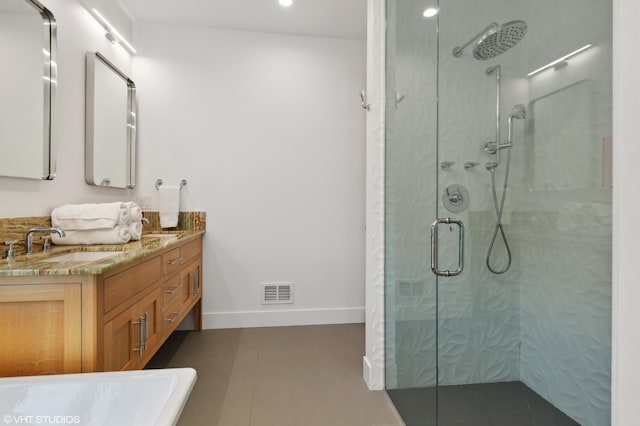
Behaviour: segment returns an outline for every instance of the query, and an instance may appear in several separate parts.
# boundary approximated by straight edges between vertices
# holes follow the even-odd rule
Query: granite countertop
[[[87,275],[100,274],[138,259],[153,255],[164,249],[192,239],[205,233],[202,229],[198,231],[187,231],[163,232],[163,234],[174,234],[177,238],[165,239],[158,237],[143,235],[141,240],[118,245],[63,246],[52,246],[51,252],[19,256],[14,259],[0,259],[0,276],[32,276],[55,275]],[[113,252],[117,254],[99,260],[89,261],[75,261],[45,262],[47,258],[74,252]]]

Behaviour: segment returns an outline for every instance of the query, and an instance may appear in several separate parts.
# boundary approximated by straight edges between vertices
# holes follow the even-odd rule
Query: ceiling
[[[280,7],[277,0],[117,0],[135,22],[148,22],[184,25],[206,26],[236,30],[269,32],[358,39],[366,39],[366,0],[295,0],[292,7],[286,8]]]

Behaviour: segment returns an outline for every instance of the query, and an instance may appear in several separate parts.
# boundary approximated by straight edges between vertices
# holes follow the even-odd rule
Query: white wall
[[[113,201],[133,198],[133,191],[129,191],[90,186],[84,183],[84,137],[85,55],[87,51],[100,51],[125,72],[129,72],[131,65],[130,55],[119,46],[110,44],[104,36],[104,31],[81,4],[78,0],[41,0],[42,4],[52,11],[55,16],[58,27],[58,60],[57,121],[57,177],[52,181],[30,180],[0,177],[0,217],[10,217],[48,215],[52,208],[65,203]],[[42,162],[41,158],[34,158],[33,161]]]
[[[138,25],[135,43],[138,52],[133,65],[139,97],[139,194],[154,196],[153,182],[160,177],[168,184],[177,184],[182,178],[189,181],[182,194],[182,209],[207,211],[207,232],[204,242],[204,323],[207,328],[353,322],[364,322],[364,157],[365,151],[364,116],[357,95],[365,86],[365,41],[147,24]],[[295,303],[291,305],[261,305],[262,282],[295,282]]]

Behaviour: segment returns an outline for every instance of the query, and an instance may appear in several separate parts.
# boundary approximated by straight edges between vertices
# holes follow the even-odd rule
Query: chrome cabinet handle
[[[141,315],[139,318],[138,316],[138,321],[135,321],[131,324],[136,325],[138,325],[139,340],[139,344],[138,348],[134,348],[132,352],[138,352],[139,357],[142,357],[143,347],[143,326],[142,324],[143,318]]]
[[[168,321],[170,323],[172,323],[176,321],[176,319],[180,316],[181,312],[181,310],[173,313],[174,314],[172,318],[165,320]]]
[[[142,319],[144,323],[143,332],[144,330],[144,338],[143,342],[144,350],[147,351],[148,349],[148,335],[149,331],[148,322],[148,314],[146,311],[142,317]]]
[[[431,224],[431,241],[430,245],[431,251],[431,269],[434,274],[438,276],[445,276],[447,277],[459,275],[463,271],[464,265],[464,223],[460,220],[449,218],[439,218]],[[459,230],[459,237],[458,242],[459,246],[458,255],[458,268],[452,271],[448,270],[440,271],[438,268],[438,224],[453,224],[458,226]]]
[[[179,258],[176,258],[172,260],[167,262],[167,264],[171,265],[175,265],[175,264],[180,262],[182,261],[182,257],[177,257]]]
[[[173,290],[167,290],[164,292],[171,295],[175,295],[179,288],[180,289],[182,286],[182,284],[177,284],[171,289]]]
[[[197,270],[193,272],[192,277],[192,286],[191,295],[197,295],[198,291],[199,283],[199,277],[198,270]]]

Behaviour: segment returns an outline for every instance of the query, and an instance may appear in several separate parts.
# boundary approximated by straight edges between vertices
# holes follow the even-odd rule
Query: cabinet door
[[[159,287],[140,301],[136,306],[137,314],[142,321],[142,327],[141,327],[143,347],[142,355],[138,363],[138,368],[142,368],[152,356],[160,345],[162,338],[162,289]]]
[[[134,306],[126,310],[105,324],[104,329],[104,371],[130,370],[135,368],[141,355],[140,349],[141,343],[141,326],[140,319]]]
[[[187,267],[183,273],[184,300],[183,303],[185,310],[191,309],[196,300],[199,299],[202,294],[202,280],[201,261],[199,260],[194,262]]]
[[[81,283],[61,283],[59,284],[31,284],[2,286],[0,293],[0,376],[15,376],[72,373],[80,372],[82,359],[81,344]]]

